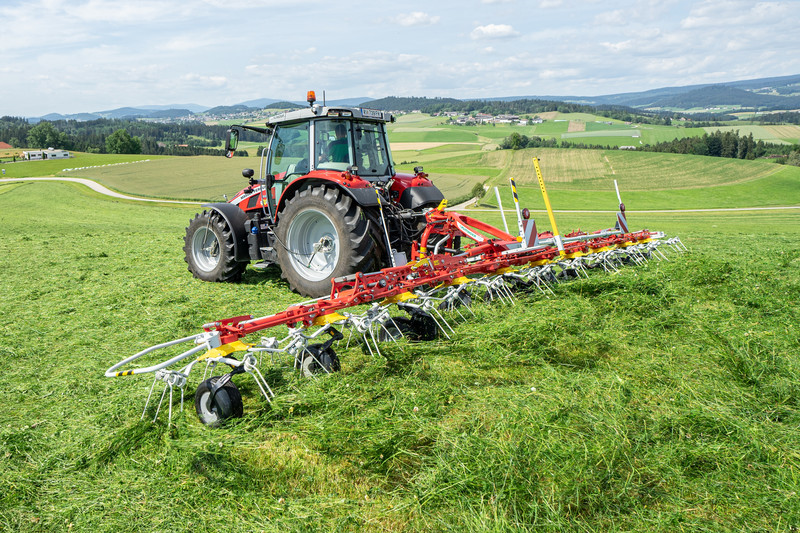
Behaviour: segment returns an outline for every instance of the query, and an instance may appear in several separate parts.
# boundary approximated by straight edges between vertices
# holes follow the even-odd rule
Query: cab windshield
[[[351,166],[358,167],[357,175],[365,179],[391,176],[391,163],[388,150],[386,146],[383,125],[379,123],[351,121],[347,120],[330,119],[315,121],[315,168],[321,170],[344,170]]]

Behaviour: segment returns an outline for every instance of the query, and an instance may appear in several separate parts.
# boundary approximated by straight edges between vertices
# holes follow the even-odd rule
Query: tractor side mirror
[[[248,182],[251,187],[256,184],[256,180],[253,179],[254,174],[254,170],[249,168],[244,168],[242,172],[243,177],[247,178]]]
[[[225,149],[226,153],[226,157],[230,158],[233,157],[235,151],[238,145],[239,139],[239,131],[235,129],[228,129],[228,136],[226,139]]]

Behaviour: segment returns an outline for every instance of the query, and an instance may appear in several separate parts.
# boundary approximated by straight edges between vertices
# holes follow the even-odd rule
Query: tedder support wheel
[[[223,376],[217,376],[205,380],[198,385],[195,396],[195,405],[196,411],[202,423],[212,427],[219,427],[226,419],[242,417],[243,412],[243,405],[241,395],[235,384],[230,380],[216,391],[212,399],[212,393],[215,382]]]
[[[322,344],[316,344],[307,346],[303,354],[303,359],[301,365],[301,369],[304,376],[310,377],[316,374],[337,372],[341,370],[341,365],[338,356],[333,349]]]
[[[281,213],[276,232],[278,240],[277,252],[283,275],[292,289],[305,296],[314,297],[329,295],[331,290],[331,279],[359,272],[370,272],[379,267],[380,248],[374,240],[369,219],[361,207],[351,198],[335,187],[319,185],[301,190],[287,202]]]
[[[197,214],[186,229],[184,251],[188,269],[197,278],[205,281],[218,282],[238,282],[247,266],[247,262],[236,262],[234,248],[234,233],[221,215],[215,211],[203,211],[203,213]]]

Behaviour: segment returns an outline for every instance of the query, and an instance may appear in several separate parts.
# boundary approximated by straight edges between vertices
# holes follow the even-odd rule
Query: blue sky
[[[211,0],[3,0],[0,4],[0,115],[27,116],[98,111],[127,106],[191,103],[209,106],[227,105],[258,98],[303,100],[307,90],[326,91],[327,98],[414,96],[469,98],[528,95],[596,95],[699,83],[711,83],[800,73],[800,0],[742,1],[458,0],[421,1]]]

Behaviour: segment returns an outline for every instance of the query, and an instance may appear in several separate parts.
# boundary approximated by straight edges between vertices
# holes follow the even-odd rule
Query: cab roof
[[[288,122],[300,122],[320,118],[330,117],[341,118],[349,118],[379,122],[394,122],[395,118],[390,112],[379,110],[360,107],[326,106],[322,106],[315,104],[310,107],[298,110],[285,112],[271,117],[267,120],[267,125],[275,125]]]

